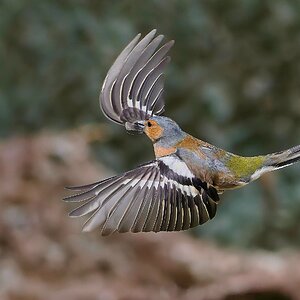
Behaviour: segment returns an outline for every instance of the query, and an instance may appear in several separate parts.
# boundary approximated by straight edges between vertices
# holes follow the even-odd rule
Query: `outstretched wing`
[[[146,119],[154,114],[158,115],[162,113],[164,109],[163,91],[164,87],[164,77],[163,73],[166,66],[169,62],[171,57],[165,56],[175,42],[171,41],[165,44],[157,50],[164,36],[162,35],[155,36],[157,30],[153,30],[139,41],[140,34],[135,37],[120,54],[108,72],[101,90],[100,97],[100,105],[102,110],[106,117],[117,123],[122,124]]]
[[[204,223],[215,216],[218,198],[218,194],[210,189],[208,189],[206,184],[193,176],[183,161],[175,155],[170,155],[140,166],[119,176],[115,176],[96,183],[71,189],[79,191],[79,193],[65,198],[64,201],[79,202],[83,202],[82,205],[70,212],[70,216],[77,217],[92,213],[90,217],[86,222],[83,228],[84,231],[89,231],[97,227],[100,228],[102,235],[108,235],[116,231],[121,232],[176,231],[188,229]]]

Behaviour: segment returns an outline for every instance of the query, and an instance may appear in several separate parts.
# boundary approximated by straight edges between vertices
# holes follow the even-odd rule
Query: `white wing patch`
[[[199,194],[198,190],[194,187],[191,185],[184,185],[174,180],[170,179],[166,177],[164,177],[160,184],[160,185],[163,189],[165,182],[176,187],[178,189],[184,194],[184,193],[189,196],[193,196],[194,197]]]
[[[128,96],[127,101],[127,103],[128,107],[133,108],[134,107],[133,104],[132,98],[131,100]]]
[[[135,101],[135,105],[133,104],[133,100],[128,97],[127,100],[127,104],[129,108],[135,108],[141,110],[150,115],[152,115],[153,111],[150,109],[147,110],[147,105],[142,105],[142,107],[140,107],[140,100]]]
[[[189,178],[194,178],[194,176],[185,163],[175,156],[166,156],[159,159],[166,165],[174,172],[180,176],[186,177]]]
[[[122,182],[122,185],[126,185],[128,184],[132,187],[134,187],[138,185],[142,189],[146,184],[147,188],[155,187],[153,188],[158,189],[159,184],[161,188],[164,188],[165,184],[168,185],[172,185],[176,187],[177,189],[181,190],[181,192],[186,194],[186,195],[195,197],[199,193],[195,187],[191,185],[184,185],[174,180],[168,178],[164,176],[162,176],[162,180],[160,182],[156,180],[153,184],[152,181],[140,179],[127,179]],[[94,193],[97,194],[99,193]]]

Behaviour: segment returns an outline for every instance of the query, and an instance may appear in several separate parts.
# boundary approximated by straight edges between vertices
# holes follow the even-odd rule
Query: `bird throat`
[[[154,146],[154,151],[155,155],[157,158],[169,155],[175,153],[177,149],[174,147],[170,147],[166,148],[161,146],[159,146],[156,144],[152,145]]]

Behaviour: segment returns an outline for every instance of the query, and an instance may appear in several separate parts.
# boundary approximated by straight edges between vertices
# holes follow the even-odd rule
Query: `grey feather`
[[[140,56],[139,58],[126,77],[124,81],[123,88],[123,93],[122,95],[123,99],[128,99],[130,96],[130,91],[132,87],[134,81],[136,77],[140,71],[142,69],[153,54],[163,38],[163,35],[159,35],[151,41]],[[136,99],[132,99],[134,102],[138,100]]]
[[[149,189],[147,186],[145,193],[145,197],[143,198],[137,215],[132,228],[132,232],[139,232],[143,230],[147,217],[150,207],[151,202],[150,202],[155,192],[155,188],[153,186],[158,175],[157,172],[153,172],[148,180],[150,181],[148,182],[152,182],[152,184]]]
[[[156,82],[163,72],[170,59],[166,55],[172,46],[174,42],[172,41],[165,44],[156,51],[163,38],[162,34],[155,38],[156,30],[153,30],[138,42],[140,35],[136,36],[121,53],[111,67],[104,81],[99,100],[101,108],[106,117],[119,124],[123,124],[140,120],[145,120],[149,115],[156,114],[160,114],[164,105],[163,97],[158,97],[158,93],[162,94],[163,85],[163,81],[159,81],[159,91],[155,90],[152,94],[151,89],[155,87]],[[145,93],[140,97],[140,92],[145,84]],[[159,98],[159,104],[157,111],[155,104]]]
[[[118,231],[121,232],[126,232],[131,231],[132,228],[136,219],[139,209],[140,206],[145,195],[146,189],[147,184],[144,184],[144,186],[136,191],[134,195],[131,200],[127,210],[124,213],[119,225]],[[147,174],[146,172],[145,175],[142,179],[148,182],[148,181],[151,176],[153,171],[150,170]]]
[[[109,70],[103,84],[99,99],[101,108],[105,116],[115,122],[120,123],[120,119],[118,114],[113,109],[111,101],[111,90],[114,83],[118,75],[122,68],[125,61],[129,54],[135,46],[140,38],[141,34],[138,34],[125,48],[119,55],[112,66]],[[119,110],[122,108],[120,107],[117,109]],[[116,104],[117,105],[120,103]]]
[[[173,189],[171,189],[171,195],[170,199],[171,204],[170,219],[168,227],[168,231],[181,230],[181,227],[177,229],[176,230],[176,225],[178,221],[179,217],[181,219],[178,209],[177,205],[177,201],[181,202],[181,194],[176,195],[176,190],[175,185]]]

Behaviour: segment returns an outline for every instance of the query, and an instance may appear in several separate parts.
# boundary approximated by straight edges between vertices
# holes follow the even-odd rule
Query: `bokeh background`
[[[247,156],[278,151],[300,143],[300,1],[269,0],[135,1],[99,1],[1,0],[0,5],[0,247],[0,299],[285,299],[300,299],[298,288],[300,281],[299,249],[300,241],[300,200],[299,165],[265,176],[260,180],[240,190],[228,192],[223,196],[216,217],[213,221],[186,233],[166,234],[125,234],[103,239],[97,234],[80,234],[81,220],[69,220],[66,215],[67,206],[59,200],[66,194],[62,186],[85,184],[131,168],[153,157],[151,143],[143,136],[129,136],[122,127],[107,121],[99,109],[98,97],[101,85],[108,69],[120,51],[139,32],[145,34],[156,27],[168,40],[175,39],[176,43],[171,51],[172,61],[167,70],[166,91],[166,114],[177,121],[183,129],[193,135],[232,152]]]

